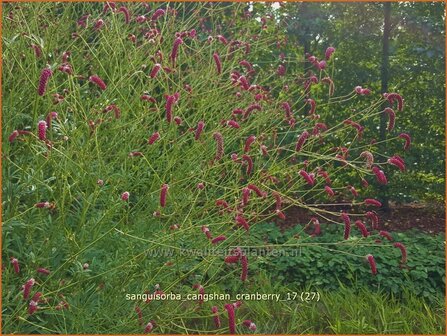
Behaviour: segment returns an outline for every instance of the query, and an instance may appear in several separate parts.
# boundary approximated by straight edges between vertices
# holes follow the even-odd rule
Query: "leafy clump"
[[[319,223],[331,223],[346,230],[331,239],[353,249],[349,263],[378,276],[385,274],[385,266],[380,264],[383,245],[376,242],[374,209],[381,201],[368,197],[368,185],[388,184],[387,171],[405,166],[400,156],[410,143],[409,135],[392,133],[388,141],[405,141],[404,148],[390,159],[378,152],[378,145],[365,135],[365,120],[378,121],[381,114],[393,115],[391,132],[398,132],[398,117],[389,110],[402,110],[403,98],[397,93],[382,94],[354,86],[350,92],[337,92],[331,79],[336,53],[334,46],[319,55],[306,55],[305,59],[284,56],[280,47],[287,44],[280,22],[264,17],[259,21],[237,3],[222,7],[212,4],[106,4],[103,9],[96,4],[21,4],[11,9],[19,18],[5,21],[7,44],[4,51],[5,105],[5,145],[4,182],[4,254],[20,261],[21,272],[5,270],[5,324],[8,331],[33,332],[46,325],[61,333],[88,329],[78,323],[98,311],[108,332],[207,332],[217,330],[205,323],[203,329],[184,325],[183,320],[212,320],[211,314],[227,310],[229,332],[256,328],[253,317],[240,324],[243,302],[175,302],[130,302],[123,293],[153,293],[157,298],[174,291],[179,294],[232,284],[247,292],[257,281],[256,260],[243,248],[257,241],[252,233],[258,225],[273,218],[284,218],[287,207],[296,206],[306,209],[313,218],[314,235],[300,237],[289,244],[299,246],[313,237],[326,235]],[[333,106],[341,106],[348,100],[357,102],[358,107],[348,119],[325,122]],[[342,213],[321,208],[334,202],[339,196],[358,209]],[[20,286],[35,278],[23,302]],[[31,43],[39,44],[40,56],[32,52]],[[50,270],[49,275],[35,272],[40,266]],[[40,292],[36,300],[27,300],[32,291]],[[344,172],[351,172],[353,181],[346,181]],[[359,230],[351,229],[351,218]],[[369,259],[371,270],[362,262]],[[113,306],[111,314],[102,313]],[[363,154],[369,152],[366,165]]]

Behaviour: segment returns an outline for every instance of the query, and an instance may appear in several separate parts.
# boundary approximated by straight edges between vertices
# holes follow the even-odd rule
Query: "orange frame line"
[[[356,3],[363,2],[389,2],[393,3],[404,2],[444,2],[445,6],[444,12],[445,22],[444,20],[445,28],[447,27],[447,0],[382,0],[378,1],[364,0],[328,0],[324,1],[318,0],[289,0],[285,1],[267,0],[254,0],[250,1],[244,0],[227,0],[223,1],[215,0],[172,0],[170,1],[156,0],[149,1],[139,0],[128,1],[124,0],[115,0],[114,2],[156,3],[160,2],[214,2],[263,2],[267,3],[274,2],[346,2],[344,3],[352,2]],[[18,0],[0,0],[0,17],[2,17],[3,11],[2,3],[16,3],[39,2],[108,2],[101,0],[80,0],[76,1],[70,0],[30,0],[26,1]],[[144,334],[79,334],[77,335],[94,336],[121,335],[146,335]],[[2,62],[0,62],[0,106],[2,107],[2,98],[1,94],[2,84]],[[269,335],[274,336],[289,336],[289,334],[240,334],[244,336]],[[447,183],[445,183],[444,200],[445,209],[447,208]],[[3,134],[2,123],[2,109],[0,111],[0,139]],[[149,334],[156,336],[158,335],[163,336],[177,336],[183,334]],[[447,172],[447,145],[444,153],[445,157],[445,171]],[[364,334],[338,334],[342,336],[361,336]],[[2,226],[2,209],[0,205],[0,229]],[[447,125],[447,103],[445,107],[445,125]],[[445,232],[447,232],[447,214],[445,210],[445,215]],[[2,61],[2,44],[0,44],[0,61]],[[391,336],[407,336],[404,334],[387,334]],[[446,84],[447,82],[447,62],[445,61]],[[447,102],[447,84],[445,87],[445,101]],[[0,235],[0,253],[2,253],[2,239]],[[0,36],[2,31],[2,20],[0,20]],[[32,334],[13,334],[19,336],[27,336]],[[447,306],[447,285],[445,289],[446,303]],[[447,39],[445,39],[445,50],[447,53]],[[2,199],[2,188],[0,188],[0,202]],[[0,157],[0,170],[2,170],[2,160]],[[2,329],[2,319],[0,319],[0,332]],[[0,184],[2,187],[2,176],[0,173]],[[217,334],[206,334],[210,336],[221,336]],[[445,247],[445,256],[447,256],[447,244]],[[447,271],[447,257],[444,264]],[[421,334],[412,334],[412,336],[424,336]],[[2,305],[2,298],[0,295],[0,308]],[[321,336],[319,335],[305,334],[308,336]],[[446,312],[446,330],[447,328],[447,310]],[[368,334],[372,336],[379,336],[379,334]],[[447,133],[444,140],[447,144]],[[0,150],[2,150],[2,142],[0,142]],[[0,292],[2,288],[2,282],[0,282]],[[44,336],[53,334],[39,334]],[[443,178],[447,179],[447,173]],[[0,280],[2,276],[0,271]]]

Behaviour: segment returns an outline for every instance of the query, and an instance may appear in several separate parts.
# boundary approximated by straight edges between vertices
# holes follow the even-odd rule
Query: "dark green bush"
[[[445,292],[445,235],[441,234],[432,236],[414,230],[403,233],[392,233],[395,242],[402,242],[407,248],[408,260],[405,265],[400,266],[400,251],[392,246],[392,242],[381,239],[383,248],[375,257],[377,264],[378,272],[377,276],[372,276],[369,266],[358,257],[369,253],[371,243],[376,245],[374,236],[370,237],[365,240],[356,237],[359,243],[348,246],[334,242],[344,234],[342,226],[331,224],[327,225],[321,224],[324,235],[309,238],[308,243],[297,243],[297,247],[283,248],[283,255],[260,257],[257,266],[268,270],[272,276],[285,284],[289,284],[300,288],[312,286],[327,290],[336,290],[343,284],[358,288],[367,287],[371,289],[379,289],[393,294],[400,295],[403,289],[407,290],[430,300],[435,296],[442,296]],[[283,243],[293,241],[295,234],[305,235],[302,226],[298,225],[283,232],[273,223],[262,223],[253,228],[253,234],[263,241],[267,239],[269,243]]]

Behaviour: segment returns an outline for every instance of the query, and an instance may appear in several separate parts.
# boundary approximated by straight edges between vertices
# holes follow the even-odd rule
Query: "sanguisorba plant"
[[[182,333],[262,331],[264,321],[256,321],[256,313],[242,308],[250,302],[203,301],[206,291],[248,292],[257,286],[257,274],[252,267],[259,258],[248,253],[246,247],[266,247],[252,240],[249,230],[259,222],[285,218],[288,206],[308,209],[310,231],[286,243],[289,248],[317,244],[315,237],[324,234],[321,223],[343,226],[344,232],[335,243],[353,256],[358,245],[369,245],[371,253],[357,257],[374,276],[383,270],[374,258],[384,248],[394,246],[402,252],[402,264],[406,261],[405,247],[384,231],[377,231],[379,201],[367,196],[367,187],[388,183],[387,171],[406,168],[400,152],[388,158],[378,152],[378,144],[364,135],[366,121],[378,124],[381,113],[389,116],[388,141],[404,141],[402,152],[410,146],[410,136],[393,129],[404,102],[398,93],[379,94],[353,83],[353,91],[339,94],[331,77],[337,52],[333,47],[304,59],[281,52],[287,42],[275,15],[258,18],[243,4],[49,3],[5,5],[3,12],[3,282],[4,327],[10,332],[178,332]],[[128,301],[125,293],[200,293],[198,301]],[[358,100],[358,111],[329,125],[324,119],[347,100]],[[331,211],[338,195],[345,200],[346,212]],[[353,183],[344,182],[345,171],[356,177]],[[99,314],[99,318],[86,323],[92,314]]]

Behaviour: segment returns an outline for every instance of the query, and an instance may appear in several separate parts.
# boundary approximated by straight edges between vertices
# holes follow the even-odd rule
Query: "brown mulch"
[[[375,211],[379,217],[379,229],[383,230],[396,231],[400,232],[409,230],[414,228],[430,234],[435,234],[445,232],[445,207],[442,203],[441,205],[412,203],[408,204],[395,204],[391,203],[388,213],[380,209]],[[283,211],[287,218],[284,220],[276,219],[275,222],[282,230],[292,227],[298,224],[304,224],[308,223],[313,215],[310,211],[299,207],[292,206]],[[338,212],[345,211],[355,213],[363,213],[365,210],[356,209],[349,206],[342,205],[341,206],[321,207],[323,209]],[[327,216],[333,219],[337,217],[331,216]],[[325,220],[319,220],[323,223]],[[341,219],[337,218],[338,221]]]

